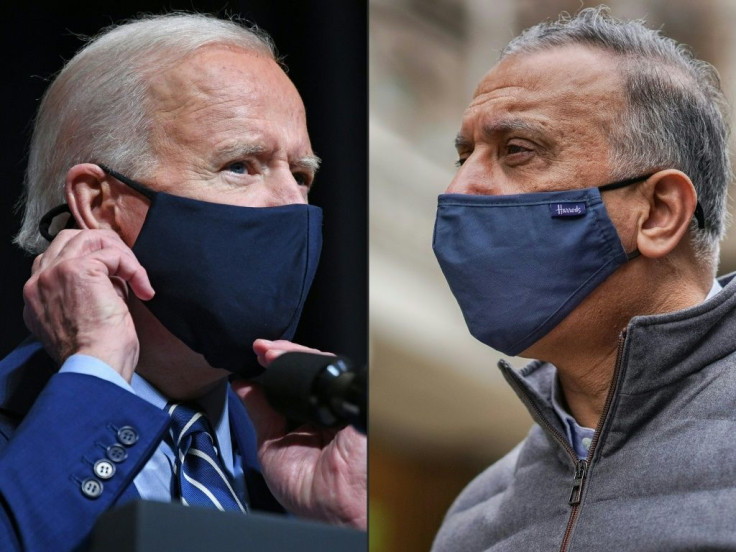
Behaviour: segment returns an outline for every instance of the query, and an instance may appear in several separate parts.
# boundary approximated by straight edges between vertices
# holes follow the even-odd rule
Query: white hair
[[[133,178],[145,179],[153,173],[156,163],[151,141],[152,108],[148,94],[150,78],[175,65],[202,47],[216,45],[228,46],[259,53],[278,61],[271,38],[255,26],[246,27],[237,22],[200,14],[174,13],[169,15],[147,16],[105,29],[76,54],[59,73],[44,94],[35,122],[25,180],[23,224],[14,241],[23,249],[34,254],[43,251],[48,245],[39,233],[38,227],[41,217],[52,208],[64,202],[64,184],[68,170],[76,164],[88,162],[105,164]]]

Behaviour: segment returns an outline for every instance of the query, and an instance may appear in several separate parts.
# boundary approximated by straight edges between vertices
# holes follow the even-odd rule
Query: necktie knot
[[[171,432],[174,442],[176,448],[189,447],[185,444],[189,438],[195,435],[205,434],[212,442],[212,430],[209,422],[204,413],[186,404],[171,404],[167,406],[171,421]]]
[[[179,496],[183,504],[218,508],[224,510],[246,511],[233,489],[214,444],[212,429],[205,415],[200,411],[188,404],[169,404],[166,409],[171,417],[171,433],[176,453],[175,474]]]

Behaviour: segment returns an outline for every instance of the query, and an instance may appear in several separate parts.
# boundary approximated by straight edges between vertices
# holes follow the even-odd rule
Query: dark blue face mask
[[[305,300],[315,274],[321,250],[322,211],[318,207],[300,204],[261,208],[242,207],[201,201],[152,190],[101,165],[105,172],[150,199],[150,207],[132,250],[147,273],[156,294],[146,305],[167,329],[194,351],[202,354],[213,367],[224,368],[244,377],[253,377],[263,372],[251,347],[255,339],[291,339],[294,335]],[[62,206],[48,213],[41,221],[41,232],[48,240],[51,219],[66,209]]]
[[[517,355],[545,336],[610,275],[629,260],[639,255],[638,251],[626,253],[599,193],[644,181],[652,175],[647,175],[593,188],[564,191],[510,195],[488,195],[443,194],[439,196],[433,243],[433,250],[448,283],[461,308],[470,333],[480,341],[507,355]],[[698,203],[695,214],[700,227],[704,227],[703,211]]]

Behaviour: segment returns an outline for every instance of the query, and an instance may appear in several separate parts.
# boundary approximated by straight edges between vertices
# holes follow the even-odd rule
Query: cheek
[[[626,252],[630,254],[637,246],[637,211],[634,205],[626,202],[623,198],[611,199],[607,199],[603,193],[607,211],[623,245]]]

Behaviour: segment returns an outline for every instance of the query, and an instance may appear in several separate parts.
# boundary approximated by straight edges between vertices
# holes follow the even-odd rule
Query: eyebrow
[[[309,170],[316,174],[319,169],[321,164],[321,160],[318,156],[314,155],[308,155],[302,157],[295,162],[293,166],[304,169]]]
[[[235,144],[226,147],[217,152],[219,156],[232,157],[240,157],[255,156],[267,154],[271,149],[261,144]],[[316,173],[319,169],[322,161],[317,155],[306,155],[293,162],[291,166],[307,170]]]
[[[268,152],[268,148],[262,145],[254,144],[248,144],[241,143],[229,145],[217,151],[218,156],[229,157],[240,157],[264,154]]]
[[[541,139],[545,135],[543,127],[541,125],[517,118],[507,118],[505,119],[500,119],[491,123],[485,124],[481,127],[481,132],[484,138],[489,139],[498,135],[514,131],[522,131],[533,135]],[[470,146],[472,142],[460,132],[455,139],[455,148],[459,149]]]

